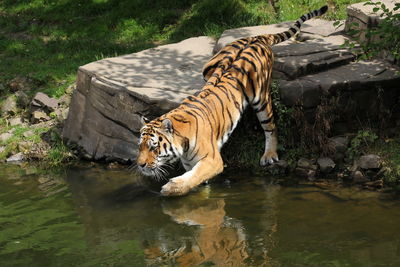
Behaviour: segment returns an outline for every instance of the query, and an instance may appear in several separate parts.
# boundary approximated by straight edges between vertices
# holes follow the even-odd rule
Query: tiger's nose
[[[143,168],[148,164],[144,163],[143,164],[139,164],[140,167]]]

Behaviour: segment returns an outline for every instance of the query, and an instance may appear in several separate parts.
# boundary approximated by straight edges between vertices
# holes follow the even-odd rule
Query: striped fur
[[[272,102],[269,90],[271,79],[273,60],[271,46],[288,39],[298,32],[303,22],[311,18],[324,14],[328,10],[325,6],[320,9],[311,12],[298,19],[290,29],[284,32],[276,34],[268,34],[240,39],[227,45],[208,62],[203,69],[203,74],[207,82],[203,88],[195,95],[187,97],[180,106],[150,122],[144,121],[139,145],[138,166],[143,174],[162,178],[166,172],[164,166],[179,159],[182,163],[187,172],[182,175],[174,178],[163,186],[161,193],[165,195],[184,195],[192,188],[222,172],[223,168],[223,163],[220,153],[220,149],[235,128],[245,109],[250,105],[255,111],[265,134],[265,151],[259,162],[263,166],[278,161],[276,129],[274,122],[272,107]]]

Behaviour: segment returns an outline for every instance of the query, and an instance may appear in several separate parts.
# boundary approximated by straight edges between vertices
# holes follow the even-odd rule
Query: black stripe
[[[271,116],[270,118],[259,122],[262,124],[267,124],[271,122],[273,117]]]
[[[230,94],[233,102],[236,108],[237,110],[238,108],[239,113],[242,114],[242,107],[236,99],[236,98],[230,90],[229,92]]]
[[[180,105],[185,105],[193,109],[195,109],[199,110],[207,119],[208,124],[209,122],[211,134],[210,135],[211,140],[213,140],[214,131],[213,126],[208,115],[206,111],[205,111],[199,107],[193,104],[187,103],[188,102],[184,102]],[[213,150],[214,149],[214,145],[212,141]],[[204,121],[204,118],[203,119]],[[215,119],[214,120],[215,122]]]
[[[184,110],[182,110],[186,113],[195,118],[196,123],[195,127],[196,125],[196,131],[195,140],[193,148],[195,148],[197,144],[198,136],[198,120],[197,116],[196,116],[192,113],[190,111]]]
[[[222,51],[218,52],[219,55],[224,54],[232,54],[232,52],[231,51],[221,50]]]
[[[299,28],[301,27],[301,23],[298,21],[296,21],[295,26]]]
[[[237,59],[238,60],[243,60],[251,64],[255,72],[257,72],[257,68],[253,61],[252,61],[245,57],[242,56]]]
[[[188,160],[188,161],[192,161],[197,154],[199,150],[199,148],[196,149],[198,150],[193,150],[192,152],[193,156],[189,159]]]
[[[255,87],[253,79],[251,78],[249,72],[247,72],[242,68],[235,65],[231,65],[231,69],[232,68],[236,70],[247,77],[251,86],[252,93],[253,95],[253,99],[255,96]],[[247,95],[245,91],[244,90],[245,95]],[[248,103],[250,103],[247,98]],[[243,86],[242,87],[243,89]]]
[[[185,119],[183,116],[179,115],[172,115],[171,117],[175,120],[182,123],[190,123],[190,121],[186,120]],[[201,92],[200,90],[199,92]]]
[[[216,122],[216,120],[213,113],[208,105],[207,106],[204,102],[197,99],[192,96],[188,96],[190,97],[186,97],[191,101],[192,101],[196,103],[198,103],[204,107],[209,113],[213,118],[215,124]]]
[[[229,59],[229,62],[232,62],[233,60],[234,59],[230,56],[224,56],[221,60],[221,61],[227,59]]]
[[[223,92],[226,96],[229,101],[229,95],[228,95],[226,87],[223,85],[218,85],[214,87],[217,88],[221,90],[222,92],[223,90]]]
[[[233,121],[232,116],[229,110],[230,109],[226,109],[226,111],[227,111],[230,122],[229,131],[232,129],[233,125]]]
[[[258,105],[260,103],[261,97],[258,99],[259,100],[253,103],[252,104],[253,107]]]
[[[205,68],[203,71],[203,73],[202,73],[204,77],[207,76],[207,75],[209,71],[217,66],[218,66],[219,62],[218,62],[214,64]]]
[[[246,39],[238,39],[240,40],[236,40],[236,42],[242,45],[246,45],[248,42],[248,40]]]
[[[228,82],[228,84],[229,84],[237,90],[240,90],[244,96],[248,104],[249,103],[250,103],[248,96],[245,91],[246,89],[243,84],[238,78],[232,76],[228,76],[226,77],[230,80],[236,81],[241,88],[242,89],[239,89],[235,86]]]
[[[294,34],[298,31],[294,28],[292,27],[288,30],[290,31]]]
[[[302,15],[300,18],[303,22],[307,20],[308,19],[304,16],[306,15]]]
[[[260,108],[256,110],[256,113],[258,113],[265,110],[266,107],[268,103],[268,101],[266,101]]]
[[[241,49],[241,47],[235,44],[231,43],[231,44],[226,45],[229,46],[233,47],[237,49]]]
[[[286,37],[286,39],[292,38],[290,37],[292,36],[289,31],[285,31],[284,33]]]

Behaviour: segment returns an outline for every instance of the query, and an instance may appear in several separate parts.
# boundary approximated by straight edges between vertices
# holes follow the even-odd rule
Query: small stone
[[[112,162],[108,164],[107,168],[110,169],[120,169],[121,167],[121,165],[117,162]]]
[[[345,153],[347,149],[349,142],[349,138],[346,136],[334,136],[336,137],[329,138],[328,141],[328,145],[332,147],[333,148],[335,152]]]
[[[32,100],[31,105],[34,107],[39,107],[44,109],[50,112],[54,111],[58,106],[59,105],[59,101],[57,99],[49,97],[49,96],[41,92],[38,92]]]
[[[364,183],[369,181],[364,175],[361,171],[356,171],[352,173],[352,177],[354,182],[357,183]]]
[[[12,118],[8,120],[9,124],[11,125],[9,126],[14,126],[23,124],[23,121],[21,117],[14,117],[16,118]]]
[[[51,119],[50,118],[45,112],[37,110],[32,113],[31,122],[34,124],[41,122],[47,121]]]
[[[5,142],[13,136],[13,134],[6,132],[8,133],[4,133],[0,135],[0,142]]]
[[[382,188],[384,183],[382,182],[384,181],[380,179],[380,180],[373,181],[367,182],[364,184],[367,186],[379,189]]]
[[[18,153],[6,159],[6,162],[19,162],[24,160],[24,158],[25,158],[23,153],[21,152]]]
[[[358,165],[363,169],[376,169],[380,168],[381,164],[381,160],[379,156],[378,155],[370,154],[369,155],[365,155],[361,157],[360,158],[358,161]]]
[[[283,160],[280,160],[274,164],[279,167],[281,169],[286,170],[288,168],[288,164],[287,161]]]
[[[10,95],[12,96],[7,97],[5,101],[3,103],[1,107],[1,114],[4,116],[15,115],[18,111],[17,103],[16,98],[14,95]]]
[[[300,158],[297,163],[297,167],[306,169],[310,169],[313,164],[314,163],[310,160],[304,158]]]
[[[328,173],[332,171],[335,167],[336,165],[332,159],[328,157],[322,157],[317,160],[317,162],[321,172],[324,173]]]
[[[23,135],[25,138],[35,135],[33,134],[35,133],[31,130],[24,132]]]

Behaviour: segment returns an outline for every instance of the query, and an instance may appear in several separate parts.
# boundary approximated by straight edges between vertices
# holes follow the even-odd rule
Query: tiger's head
[[[165,167],[169,166],[177,160],[179,159],[179,148],[174,141],[174,129],[171,120],[167,118],[160,118],[150,121],[144,117],[142,117],[142,122],[143,126],[140,131],[139,148],[139,153],[137,159],[137,165],[140,172],[147,176],[153,176],[160,179],[167,175],[168,173]]]

